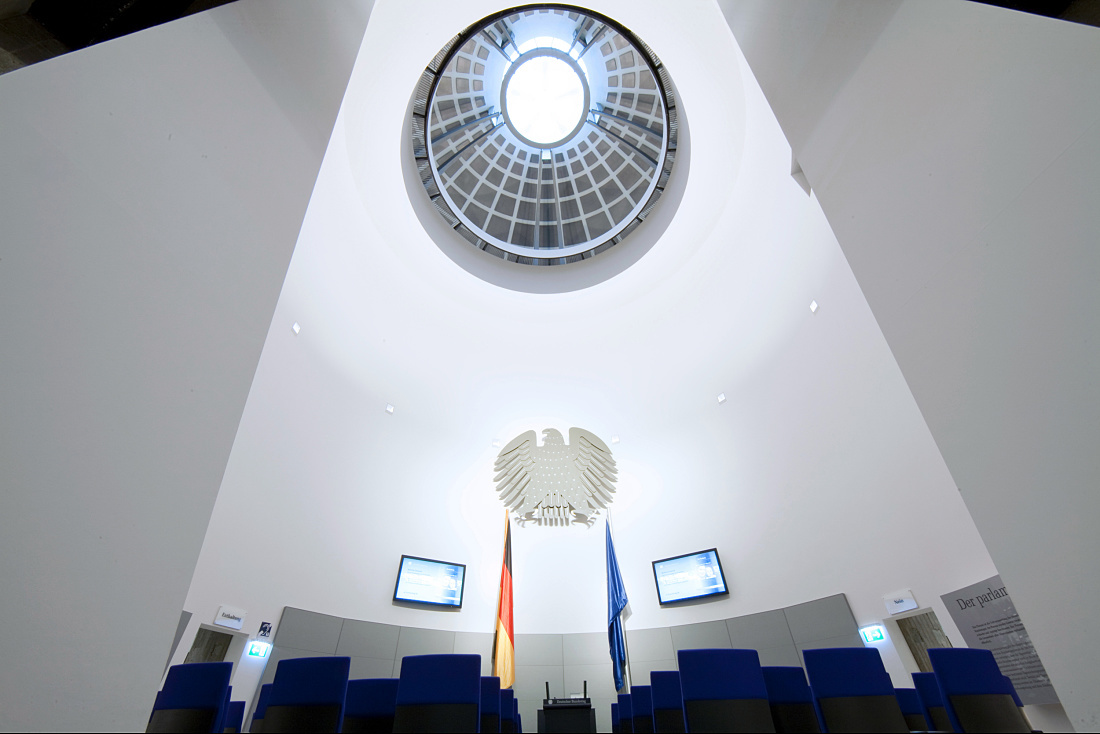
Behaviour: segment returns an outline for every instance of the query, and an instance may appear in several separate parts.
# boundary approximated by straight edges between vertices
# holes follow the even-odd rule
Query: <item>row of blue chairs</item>
[[[1001,673],[990,651],[964,648],[928,650],[934,672],[913,674],[915,688],[895,689],[876,648],[837,648],[804,651],[805,671],[800,667],[762,667],[756,650],[718,649],[684,650],[678,652],[679,671],[652,671],[649,686],[635,686],[610,706],[614,734],[633,732],[907,732],[916,731],[983,732],[1031,732],[1031,727],[1022,711],[1022,704],[1008,678]]]
[[[350,657],[297,658],[280,661],[272,683],[261,686],[249,732],[278,732],[467,732],[522,733],[522,721],[512,689],[500,689],[499,677],[481,677],[481,655],[427,655],[403,657],[400,678],[349,680]],[[231,662],[173,665],[157,696],[147,732],[241,732],[244,702],[229,702]]]

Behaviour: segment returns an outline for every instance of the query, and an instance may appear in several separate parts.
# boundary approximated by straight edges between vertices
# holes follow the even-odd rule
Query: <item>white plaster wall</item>
[[[1097,324],[1100,222],[1094,200],[1100,185],[1100,80],[1089,71],[1100,65],[1100,30],[975,4],[925,1],[869,5],[865,3],[722,2],[722,8],[824,208],[846,256],[980,530],[1074,725],[1085,731],[1099,727],[1100,642],[1088,632],[1100,594],[1095,582],[1100,545],[1095,529],[1100,516],[1096,438],[1100,433]]]
[[[144,728],[297,233],[371,3],[329,3],[306,10],[302,3],[247,0],[0,76],[0,544],[0,730],[139,730]],[[273,60],[309,75],[274,73]]]
[[[861,625],[883,618],[882,594],[910,587],[959,640],[938,595],[996,572],[819,205],[790,178],[790,148],[714,5],[699,3],[670,18],[659,2],[603,2],[596,8],[628,24],[661,56],[676,80],[693,143],[683,201],[661,241],[625,274],[568,295],[517,293],[479,281],[440,252],[418,223],[401,180],[405,106],[390,114],[372,105],[381,99],[406,101],[424,65],[455,30],[499,8],[489,2],[422,7],[393,2],[376,6],[311,201],[232,452],[185,608],[196,613],[176,658],[221,603],[248,609],[247,630],[277,618],[284,605],[377,622],[466,631],[493,631],[504,517],[491,485],[494,437],[505,442],[528,428],[583,426],[606,438],[619,434],[620,488],[613,509],[616,540],[632,610],[627,628],[654,627],[731,617],[845,592]],[[594,632],[606,628],[603,522],[591,528],[513,527],[515,618],[518,633]],[[660,609],[649,564],[653,559],[718,546],[732,591],[729,598],[691,606]],[[463,610],[429,611],[392,605],[394,574],[402,552],[469,564]],[[421,37],[386,45],[411,14],[426,18]],[[233,683],[240,695],[259,680],[259,665],[246,662]],[[885,650],[886,663],[900,686],[907,674],[896,652]]]

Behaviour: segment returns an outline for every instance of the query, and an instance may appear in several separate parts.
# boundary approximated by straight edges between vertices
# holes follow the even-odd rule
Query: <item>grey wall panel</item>
[[[607,632],[563,634],[563,665],[586,665],[610,662],[609,643]]]
[[[454,652],[455,638],[456,632],[408,627],[401,627],[399,637],[393,677],[399,677],[402,657],[413,655],[440,654],[450,654]]]
[[[455,636],[454,650],[455,654],[479,654],[481,658],[481,668],[483,676],[491,675],[494,634],[490,633],[457,632]]]
[[[517,698],[531,700],[536,700],[541,703],[545,696],[545,683],[549,681],[551,697],[563,697],[569,694],[564,689],[564,676],[563,665],[520,665],[516,664],[516,681],[513,687]]]
[[[331,656],[331,653],[324,653],[311,650],[298,649],[287,647],[273,646],[270,653],[260,684],[261,685],[269,683],[273,681],[279,662],[282,660],[307,657],[316,657]]]
[[[726,622],[733,648],[758,649],[789,646],[793,651],[794,642],[783,610],[780,609],[728,619]]]
[[[612,727],[610,706],[617,701],[617,698],[600,698],[592,700],[592,706],[596,712],[597,732],[612,732]],[[528,729],[528,731],[533,731],[533,729]]]
[[[731,648],[729,633],[725,621],[715,621],[670,627],[674,650],[708,648]]]
[[[349,678],[353,680],[369,678],[392,678],[395,662],[393,658],[379,658],[354,656],[350,658],[351,662]]]
[[[795,645],[791,644],[786,646],[758,649],[760,660],[762,666],[802,666],[802,661],[798,651]]]
[[[165,666],[165,674],[176,651],[188,624],[193,614],[185,610],[182,611]]]
[[[786,616],[794,642],[799,643],[836,637],[857,632],[857,627],[849,605],[843,593],[788,607],[783,610]]]
[[[631,630],[626,633],[629,658],[632,663],[641,661],[666,660],[675,658],[675,649],[673,645],[670,627]]]
[[[677,662],[675,658],[671,658],[662,660],[637,661],[632,658],[630,662],[631,681],[632,685],[650,685],[650,672],[657,671],[678,670]]]
[[[275,646],[315,651],[328,654],[334,654],[337,648],[343,623],[343,618],[318,613],[290,607],[285,607],[273,642]]]
[[[515,652],[517,665],[563,665],[563,635],[557,634],[516,634],[515,639]]]
[[[587,681],[587,689],[589,698],[596,697],[613,698],[616,694],[611,662],[608,658],[607,662],[579,665],[564,665],[564,691],[566,696],[584,692],[584,682]]]
[[[392,662],[396,657],[400,626],[345,619],[336,650],[336,654],[356,657],[387,658]]]

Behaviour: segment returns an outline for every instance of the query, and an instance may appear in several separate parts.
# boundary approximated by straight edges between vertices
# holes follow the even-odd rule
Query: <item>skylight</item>
[[[586,112],[584,108],[584,89],[581,79],[571,66],[559,58],[551,56],[535,56],[521,63],[510,78],[505,95],[505,104],[510,120],[520,134],[536,144],[549,145],[562,141],[573,131]]]

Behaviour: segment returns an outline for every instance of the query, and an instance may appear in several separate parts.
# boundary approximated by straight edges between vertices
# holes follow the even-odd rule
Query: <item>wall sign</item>
[[[941,596],[968,647],[988,649],[992,652],[1002,673],[1008,676],[1024,704],[1058,703],[1059,699],[1020,619],[999,575],[981,582]]]
[[[892,616],[900,613],[919,608],[911,589],[904,589],[884,596],[883,599],[887,610]]]
[[[270,638],[272,630],[272,623],[265,621],[260,624],[258,633],[258,637],[265,638]]]
[[[246,614],[245,610],[227,605],[224,605],[219,608],[213,624],[233,629],[238,630],[242,628]]]

